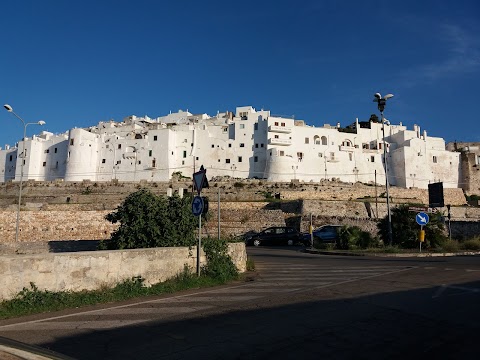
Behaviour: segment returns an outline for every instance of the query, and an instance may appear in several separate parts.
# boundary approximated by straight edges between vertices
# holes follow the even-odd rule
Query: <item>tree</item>
[[[392,228],[393,237],[392,239],[393,245],[397,245],[402,248],[417,248],[419,245],[418,235],[420,230],[420,225],[417,224],[415,218],[415,213],[408,210],[408,205],[402,205],[391,210]],[[424,227],[425,233],[425,248],[434,248],[442,244],[447,238],[444,232],[444,226],[441,214],[437,213],[438,214],[430,214],[430,222]],[[388,215],[381,219],[378,224],[379,234],[385,244],[388,238]]]
[[[145,189],[141,189],[129,195],[115,211],[106,215],[106,220],[115,223],[119,222],[120,226],[112,235],[108,247],[114,249],[124,249],[177,246],[194,246],[196,241],[195,237],[196,219],[191,212],[191,201],[190,197],[181,198],[177,195],[172,197],[158,196]]]
[[[379,123],[380,121],[380,120],[376,114],[371,114],[369,121],[372,122]]]

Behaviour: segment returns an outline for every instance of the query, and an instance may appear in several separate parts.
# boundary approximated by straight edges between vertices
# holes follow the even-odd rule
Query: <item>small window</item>
[[[58,150],[55,146],[54,151],[54,153],[57,153],[57,149]]]
[[[259,147],[257,142],[255,145],[255,148],[258,148]]]
[[[187,156],[187,151],[183,151],[183,158],[186,158]]]
[[[46,167],[46,162],[43,162],[43,167]]]
[[[276,139],[279,139],[279,135],[274,135],[275,140]]]
[[[46,149],[44,152],[48,154],[49,153],[49,149]]]
[[[282,127],[285,127],[285,123],[283,121],[281,124]]]
[[[280,156],[284,156],[284,151],[280,151],[279,154]]]
[[[245,124],[239,124],[239,129],[244,129],[245,128]]]
[[[373,156],[371,156],[371,162],[375,162],[375,157]]]
[[[155,168],[156,166],[156,161],[155,157],[152,161],[152,168]]]
[[[258,162],[258,156],[254,156],[254,162]]]
[[[72,139],[74,138],[70,139],[70,145],[73,146],[74,144],[74,139]]]
[[[10,160],[11,162],[13,160],[13,156],[11,154],[9,158]]]
[[[318,157],[323,157],[323,154],[322,153],[318,153]]]
[[[305,139],[305,144],[309,144],[309,139],[307,136]]]
[[[182,160],[182,165],[185,165],[185,161]]]
[[[151,157],[153,152],[154,151],[150,150],[149,151],[148,155],[149,153],[149,157]]]
[[[238,162],[242,162],[242,156],[239,156],[238,158]]]
[[[229,142],[228,147],[231,148],[232,146],[231,142],[230,144]]]
[[[304,156],[303,152],[297,152],[297,155],[298,161],[302,161]]]
[[[218,163],[219,162],[222,160],[218,159]]]
[[[433,163],[437,163],[437,156],[433,156]]]
[[[213,144],[212,143],[211,148],[214,148],[216,146]]]
[[[141,165],[141,160],[138,160],[138,165]]]
[[[189,141],[186,139],[185,138],[183,142],[186,143]]]
[[[255,123],[254,126],[254,130],[258,130],[258,123]]]
[[[223,132],[227,132],[228,130],[227,126],[226,128],[225,126],[223,129]]]
[[[264,148],[264,144],[262,143],[260,144],[261,148]]]
[[[229,164],[230,163],[230,159],[226,159],[226,163]]]
[[[349,160],[352,161],[353,161],[353,154],[351,153],[349,153]]]
[[[118,144],[118,149],[121,149],[121,144]]]
[[[199,157],[194,158],[197,160],[199,160]]]
[[[240,147],[244,147],[246,145],[244,143],[240,143]]]
[[[118,165],[121,164],[121,160],[117,160],[116,164]]]
[[[279,126],[279,123],[277,122],[274,123],[275,126]]]
[[[102,164],[105,164],[106,163],[106,159],[104,159],[106,158],[102,159]]]
[[[58,169],[58,165],[59,165],[57,160],[56,162],[55,169]]]
[[[157,141],[158,137],[157,135],[154,135],[153,140],[156,141]]]

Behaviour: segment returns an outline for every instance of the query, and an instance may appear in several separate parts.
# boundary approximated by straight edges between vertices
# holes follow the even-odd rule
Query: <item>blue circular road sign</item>
[[[421,212],[416,214],[416,222],[420,225],[422,226],[428,224],[429,220],[429,218],[428,214],[424,213],[425,212]]]
[[[204,206],[204,202],[202,197],[200,196],[195,196],[192,202],[192,212],[194,216],[198,216],[202,214]]]

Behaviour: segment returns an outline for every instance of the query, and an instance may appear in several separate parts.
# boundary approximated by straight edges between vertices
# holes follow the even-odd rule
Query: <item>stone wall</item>
[[[185,264],[192,269],[196,269],[196,247],[190,250],[185,247],[177,248],[161,248],[87,252],[65,253],[49,253],[33,255],[6,255],[0,256],[0,272],[2,276],[2,285],[0,289],[0,299],[10,299],[25,287],[29,288],[30,281],[34,283],[40,290],[59,291],[71,291],[94,290],[106,285],[111,286],[135,276],[142,276],[145,280],[146,286],[161,282],[173,277],[183,271]],[[244,272],[246,268],[246,252],[244,243],[231,243],[229,247],[229,254],[240,272]],[[201,262],[205,263],[205,256],[202,251]]]

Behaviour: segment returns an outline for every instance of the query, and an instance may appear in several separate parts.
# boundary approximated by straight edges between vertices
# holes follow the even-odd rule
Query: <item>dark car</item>
[[[342,227],[342,225],[324,225],[312,231],[313,236],[313,240],[324,243],[335,243],[339,237],[339,231]],[[303,241],[305,245],[310,244],[310,235],[310,233],[303,234]]]
[[[302,237],[300,233],[295,229],[291,227],[270,227],[258,233],[248,236],[245,241],[246,245],[252,245],[256,246],[265,245],[294,245],[295,243],[302,242]]]

